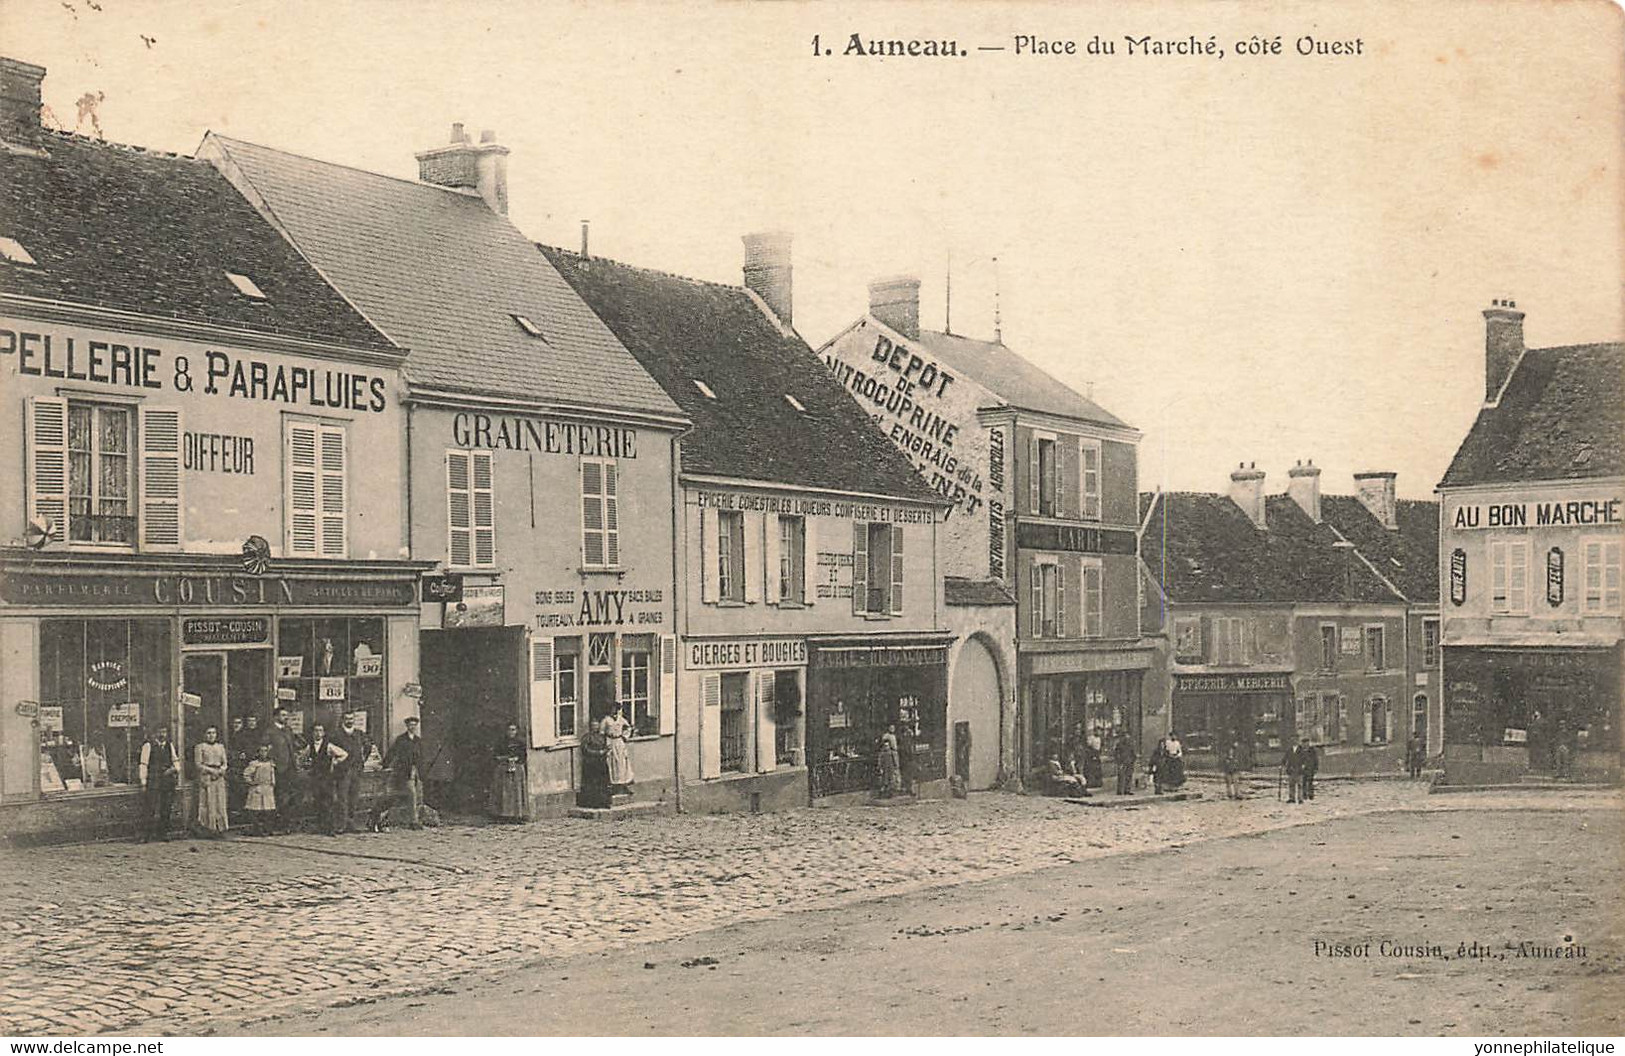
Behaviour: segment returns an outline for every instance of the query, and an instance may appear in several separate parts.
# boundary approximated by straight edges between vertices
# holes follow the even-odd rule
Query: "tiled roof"
[[[945,501],[918,476],[909,460],[887,439],[799,337],[782,331],[745,288],[696,280],[544,246],[540,250],[691,419],[694,428],[682,438],[683,469],[691,472],[938,502]],[[714,399],[699,390],[698,381],[716,395]],[[786,397],[793,397],[806,411],[797,410]]]
[[[1519,360],[1496,406],[1482,408],[1441,481],[1441,487],[1528,481],[1592,478],[1625,475],[1625,343],[1601,343],[1527,350]]]
[[[1269,496],[1266,500],[1266,530],[1257,529],[1229,496],[1207,493],[1175,492],[1141,496],[1142,509],[1152,508],[1141,539],[1141,557],[1171,603],[1282,603],[1397,602],[1401,600],[1347,548],[1338,548],[1339,536],[1328,523],[1315,524],[1288,495]]]
[[[410,350],[407,371],[414,384],[472,394],[493,394],[539,402],[671,415],[678,409],[523,235],[478,196],[319,161],[211,134],[205,142],[205,156],[219,155],[224,171],[264,208],[304,255],[382,331]],[[533,321],[544,336],[532,337],[514,320],[515,313]]]
[[[952,576],[944,578],[945,604],[953,606],[1013,606],[1017,603],[1005,583],[997,580],[975,580]]]
[[[1433,604],[1439,601],[1438,581],[1439,504],[1429,501],[1399,500],[1396,507],[1397,529],[1387,529],[1357,497],[1326,495],[1321,498],[1323,519],[1357,547],[1360,553],[1410,601],[1420,604]]]
[[[1127,429],[1126,423],[1048,374],[999,341],[985,341],[942,332],[922,330],[917,343],[957,374],[972,379],[995,395],[1003,405]]]
[[[302,338],[375,350],[392,350],[387,340],[338,295],[207,161],[46,131],[40,138],[44,156],[0,149],[0,235],[17,241],[36,262],[32,267],[0,256],[0,292]],[[247,276],[267,295],[263,301],[243,295],[227,277],[227,271]]]

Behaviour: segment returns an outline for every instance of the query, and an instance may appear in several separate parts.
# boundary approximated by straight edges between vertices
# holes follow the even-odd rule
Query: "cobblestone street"
[[[724,925],[1098,858],[1383,811],[1619,805],[1614,793],[1428,796],[1420,783],[1327,783],[1314,804],[1293,807],[1262,795],[1240,804],[1213,797],[1134,810],[1088,809],[1060,801],[993,794],[886,808],[860,806],[757,815],[643,817],[614,822],[546,821],[522,827],[459,827],[350,836],[51,847],[8,852],[0,872],[0,991],[7,999],[0,1034],[198,1034],[279,1016],[435,989],[458,977],[511,970],[535,960],[681,936]]]

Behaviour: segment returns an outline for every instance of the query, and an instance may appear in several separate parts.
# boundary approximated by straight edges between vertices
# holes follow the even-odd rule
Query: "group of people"
[[[1177,732],[1171,731],[1166,737],[1160,739],[1149,760],[1148,771],[1156,794],[1178,791],[1186,782],[1183,745]]]
[[[1287,801],[1291,803],[1302,803],[1315,798],[1315,779],[1319,765],[1319,749],[1305,738],[1288,748],[1283,757],[1282,764],[1287,786]]]

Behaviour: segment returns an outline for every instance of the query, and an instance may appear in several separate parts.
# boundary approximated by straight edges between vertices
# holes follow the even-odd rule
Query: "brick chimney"
[[[910,276],[898,276],[889,278],[877,279],[869,283],[869,312],[878,320],[910,339],[918,340],[920,334],[919,315],[919,292],[921,283],[918,277]]]
[[[1318,524],[1322,521],[1319,480],[1321,471],[1310,459],[1307,463],[1300,461],[1288,471],[1289,479],[1288,494],[1313,521]]]
[[[786,231],[750,233],[743,236],[744,252],[743,275],[745,286],[756,294],[787,328],[793,324],[792,235]]]
[[[1396,473],[1389,471],[1371,471],[1354,474],[1358,498],[1377,520],[1389,529],[1397,529]]]
[[[421,181],[439,186],[477,191],[493,211],[506,216],[508,208],[507,173],[507,157],[509,149],[496,143],[494,131],[482,131],[479,144],[472,143],[459,122],[452,125],[449,145],[417,153]]]
[[[1250,465],[1238,464],[1238,469],[1231,472],[1229,496],[1257,528],[1266,529],[1264,490],[1265,473],[1256,469],[1256,462]]]
[[[10,58],[0,57],[0,143],[29,150],[38,150],[41,136],[41,86],[47,71],[45,67],[34,65]]]
[[[1492,306],[1482,312],[1486,323],[1485,385],[1485,403],[1497,402],[1501,391],[1525,349],[1523,326],[1525,314],[1517,309],[1515,301],[1508,299],[1492,300]]]

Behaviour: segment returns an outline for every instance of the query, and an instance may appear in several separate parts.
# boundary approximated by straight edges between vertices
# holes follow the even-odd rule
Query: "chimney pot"
[[[1255,526],[1260,529],[1266,528],[1264,489],[1265,473],[1249,467],[1245,464],[1238,463],[1238,469],[1231,472],[1229,496]]]
[[[741,237],[744,246],[743,275],[745,286],[756,294],[785,327],[793,325],[793,293],[792,234],[783,231],[749,233]]]
[[[477,191],[493,211],[506,216],[508,208],[507,173],[507,157],[509,149],[496,143],[494,133],[482,133],[482,141],[477,145],[470,142],[461,122],[452,124],[451,144],[417,153],[420,181],[440,186]]]
[[[912,340],[918,340],[920,334],[919,315],[919,301],[920,279],[912,274],[873,280],[869,284],[869,312],[878,320]]]
[[[464,125],[460,122],[454,122],[451,126],[450,143],[455,144],[466,142],[467,138],[464,131]]]
[[[47,68],[0,56],[0,141],[29,150],[37,150],[42,132],[41,117],[42,100],[41,89]]]

